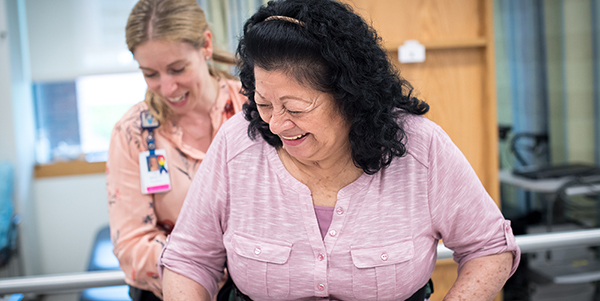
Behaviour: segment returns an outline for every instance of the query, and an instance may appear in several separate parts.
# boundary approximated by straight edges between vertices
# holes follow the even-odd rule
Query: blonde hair
[[[196,49],[202,48],[205,44],[204,33],[209,27],[204,13],[195,0],[139,0],[130,13],[126,27],[126,44],[133,55],[136,46],[150,40],[163,40],[175,42],[187,42]],[[148,89],[144,101],[148,106],[150,111],[159,121],[164,122],[172,112],[168,106],[155,93]],[[236,61],[232,54],[225,51],[214,49],[212,57],[215,62],[227,65],[235,65]],[[209,63],[209,71],[212,76],[230,78],[234,78],[226,71],[217,69]]]

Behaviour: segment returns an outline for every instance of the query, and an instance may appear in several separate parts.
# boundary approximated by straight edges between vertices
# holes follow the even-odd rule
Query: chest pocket
[[[353,292],[356,298],[363,300],[396,300],[400,297],[397,294],[397,274],[401,277],[410,277],[413,267],[409,265],[410,260],[414,257],[414,245],[412,240],[408,240],[400,242],[381,246],[372,247],[351,246],[351,255],[353,263],[352,282]]]
[[[232,243],[234,254],[231,259],[229,267],[231,275],[239,289],[245,294],[258,298],[265,296],[277,298],[282,298],[289,295],[290,279],[289,258],[291,250],[292,244],[290,243],[244,234],[234,233]]]

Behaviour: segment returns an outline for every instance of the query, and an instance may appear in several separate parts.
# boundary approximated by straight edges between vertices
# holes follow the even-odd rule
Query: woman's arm
[[[193,300],[210,301],[210,295],[206,289],[203,286],[191,279],[165,268],[163,272],[163,297],[165,301]]]
[[[443,300],[445,301],[458,300],[493,300],[502,288],[509,277],[513,263],[513,253],[509,251],[503,253],[475,258],[465,263],[459,273],[456,281]]]
[[[516,243],[509,221],[505,220],[497,205],[482,185],[477,175],[466,158],[441,128],[436,127],[432,137],[429,152],[430,167],[429,182],[430,209],[433,228],[446,247],[454,251],[454,259],[459,265],[458,278],[444,300],[492,300],[501,289],[507,279],[516,269],[520,260],[520,251]]]
[[[129,119],[124,119],[115,126],[112,133],[107,164],[106,177],[108,200],[108,207],[111,236],[114,247],[113,251],[118,259],[121,268],[125,274],[127,283],[138,288],[151,291],[159,297],[161,293],[161,282],[158,276],[156,266],[158,256],[162,249],[166,236],[165,232],[157,227],[156,215],[154,211],[152,195],[142,195],[140,187],[140,176],[138,154],[141,150],[136,143],[142,141],[139,130],[135,130],[129,125],[135,123]]]

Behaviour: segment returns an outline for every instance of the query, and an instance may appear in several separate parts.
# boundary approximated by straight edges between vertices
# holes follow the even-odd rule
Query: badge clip
[[[140,113],[141,124],[141,128],[148,130],[148,134],[147,141],[149,153],[153,157],[155,154],[156,145],[154,139],[153,130],[159,127],[160,123],[148,110],[145,110]]]

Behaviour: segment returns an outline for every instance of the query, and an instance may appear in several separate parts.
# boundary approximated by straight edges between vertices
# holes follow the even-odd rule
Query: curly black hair
[[[258,10],[245,24],[237,50],[242,93],[250,99],[243,107],[245,117],[249,122],[248,135],[254,140],[259,133],[265,141],[276,148],[282,145],[280,138],[269,130],[269,125],[260,118],[254,97],[255,89],[254,66],[270,71],[282,71],[296,79],[300,83],[332,95],[341,114],[351,123],[349,137],[354,164],[368,174],[373,174],[390,165],[393,158],[403,156],[406,152],[406,135],[403,128],[402,115],[407,114],[423,115],[429,110],[429,105],[412,95],[413,88],[399,73],[390,62],[386,53],[381,46],[381,39],[372,27],[368,24],[347,5],[331,0],[282,0],[269,2]],[[284,16],[296,19],[303,23],[280,20],[264,20],[271,16]]]

